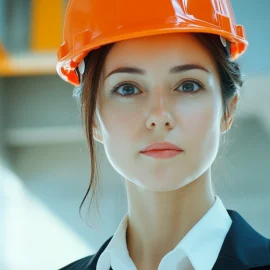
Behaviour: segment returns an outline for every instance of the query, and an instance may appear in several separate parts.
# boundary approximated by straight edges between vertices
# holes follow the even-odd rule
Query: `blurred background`
[[[107,159],[102,146],[99,147],[101,192],[99,197],[101,220],[94,219],[94,229],[87,226],[86,221],[79,216],[79,206],[88,187],[90,176],[90,158],[81,126],[79,107],[72,95],[73,87],[59,78],[55,71],[57,49],[62,42],[62,28],[67,1],[59,0],[0,0],[0,269],[7,270],[57,269],[78,259],[93,253],[114,233],[120,221],[127,211],[127,205],[125,191],[120,175],[114,171]],[[250,45],[245,55],[240,58],[239,62],[246,77],[246,84],[241,93],[237,115],[232,128],[227,136],[227,143],[221,146],[218,156],[213,166],[213,179],[216,183],[216,192],[222,200],[226,208],[236,210],[260,233],[270,239],[270,56],[269,50],[270,38],[270,0],[232,0],[237,22],[245,26]],[[89,201],[85,202],[83,214],[87,211]]]

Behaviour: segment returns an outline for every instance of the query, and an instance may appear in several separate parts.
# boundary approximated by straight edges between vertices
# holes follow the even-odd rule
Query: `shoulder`
[[[260,267],[264,267],[263,269],[270,269],[270,240],[261,234],[254,228],[237,212],[228,208],[227,210],[232,220],[232,224],[224,240],[219,256],[217,264],[221,267],[224,263],[224,262],[232,264],[236,268],[228,267],[228,269],[247,269],[259,269]],[[242,268],[236,267],[237,263],[242,265]],[[234,264],[232,261],[233,258]]]
[[[101,254],[105,249],[109,243],[112,238],[112,235],[110,238],[105,241],[96,253],[82,258],[67,265],[59,269],[60,270],[89,270],[96,269],[96,265],[99,257]]]

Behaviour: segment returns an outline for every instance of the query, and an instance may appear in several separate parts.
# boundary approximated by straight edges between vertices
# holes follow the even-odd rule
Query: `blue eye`
[[[130,83],[123,83],[125,84],[121,84],[114,87],[110,92],[111,95],[117,95],[125,98],[129,98],[135,95],[140,95],[137,93],[138,94],[134,94],[136,88],[138,91],[138,87]],[[204,89],[203,85],[195,81],[189,80],[185,80],[187,81],[182,82],[178,88],[175,88],[182,90],[179,92],[183,92],[187,94],[194,94]],[[116,93],[119,91],[123,93]]]
[[[179,88],[176,89],[180,89],[183,92],[192,94],[197,92],[201,90],[202,88],[203,90],[203,86],[197,82],[193,81],[186,81],[182,83]]]
[[[134,89],[138,89],[137,87],[132,84],[130,84],[124,83],[126,84],[122,84],[113,88],[110,92],[112,95],[117,95],[122,97],[127,98],[134,96]],[[120,92],[122,91],[122,93],[116,93],[118,90],[122,90]]]

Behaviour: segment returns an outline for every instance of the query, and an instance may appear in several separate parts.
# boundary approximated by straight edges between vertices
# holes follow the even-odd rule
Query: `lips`
[[[154,151],[171,150],[179,151],[183,151],[183,149],[182,149],[176,145],[172,144],[168,142],[156,142],[148,146],[139,152],[141,152]]]

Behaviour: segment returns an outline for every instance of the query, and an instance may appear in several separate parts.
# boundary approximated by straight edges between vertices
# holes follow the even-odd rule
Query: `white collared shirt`
[[[214,204],[207,212],[182,239],[173,250],[167,253],[162,259],[158,267],[158,270],[193,270],[211,270],[215,263],[224,241],[232,223],[232,220],[229,215],[220,198],[216,195]],[[136,267],[129,255],[126,242],[126,231],[128,223],[128,214],[126,214],[120,223],[116,231],[108,245],[99,258],[97,264],[97,270],[109,270],[111,266],[113,270],[136,270]]]

